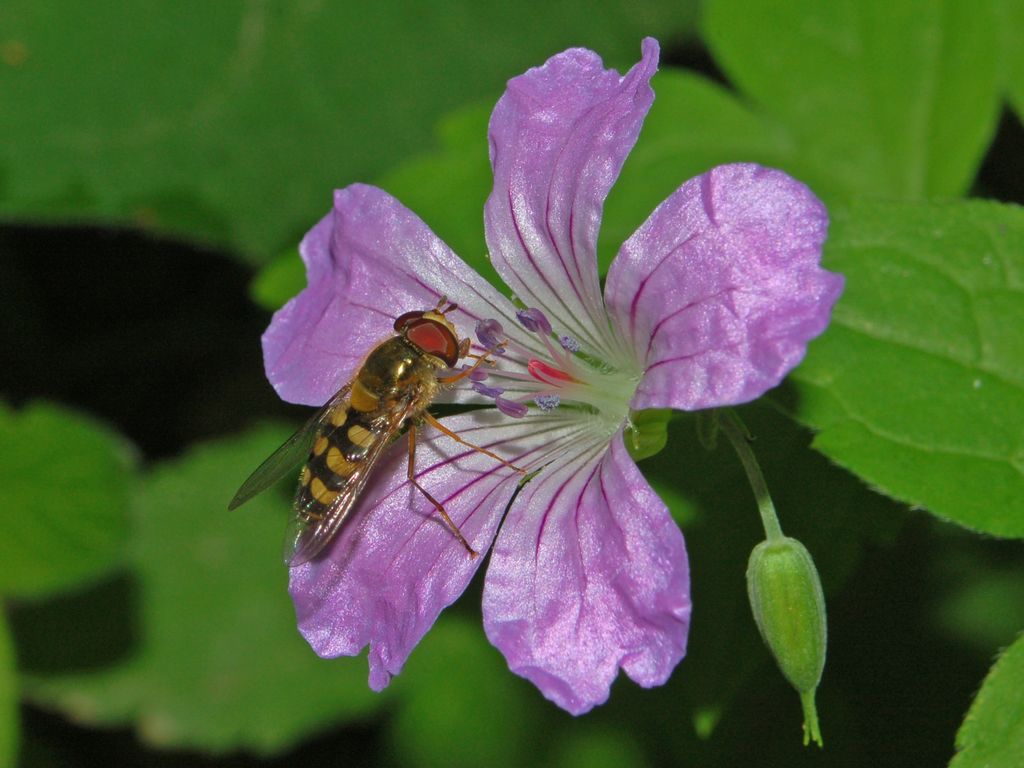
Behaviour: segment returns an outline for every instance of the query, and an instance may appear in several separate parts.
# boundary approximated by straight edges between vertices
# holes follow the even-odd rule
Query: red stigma
[[[535,359],[531,359],[528,363],[528,370],[531,376],[544,383],[552,384],[571,383],[579,383],[578,380],[565,372],[552,366],[545,362]]]

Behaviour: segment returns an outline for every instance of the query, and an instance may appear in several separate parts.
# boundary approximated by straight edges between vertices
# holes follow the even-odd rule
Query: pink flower
[[[687,559],[682,534],[625,449],[624,436],[632,412],[650,408],[700,409],[746,402],[776,385],[803,357],[807,342],[824,330],[843,280],[818,266],[828,223],[825,208],[806,187],[780,172],[749,164],[720,166],[680,186],[623,245],[600,288],[595,251],[603,202],[635,140],[654,97],[649,82],[657,67],[658,43],[648,38],[641,61],[624,76],[605,68],[594,52],[574,48],[510,81],[491,118],[489,136],[495,183],[484,212],[487,243],[494,266],[517,299],[517,305],[475,273],[415,215],[379,188],[356,184],[335,193],[334,208],[301,243],[309,286],[276,314],[263,339],[268,377],[284,400],[320,406],[353,376],[366,352],[391,334],[393,319],[403,312],[434,307],[443,294],[460,307],[449,316],[463,334],[476,327],[480,351],[493,336],[509,340],[488,378],[451,389],[451,401],[499,403],[446,420],[446,426],[537,475],[512,498],[522,477],[502,464],[427,429],[417,451],[418,480],[440,501],[476,551],[491,553],[482,597],[485,631],[515,672],[533,681],[547,698],[575,714],[604,702],[619,668],[643,687],[664,683],[685,652],[691,610]],[[349,521],[322,558],[292,569],[291,586],[301,632],[321,656],[354,655],[369,643],[370,686],[382,689],[444,609],[460,595],[485,558],[472,559],[406,478],[406,451],[397,445],[378,469]]]

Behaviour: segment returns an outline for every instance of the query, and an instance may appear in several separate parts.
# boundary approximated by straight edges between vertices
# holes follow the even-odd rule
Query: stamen
[[[509,371],[501,369],[497,369],[490,372],[489,376],[520,382],[528,382],[532,383],[536,381],[536,379],[528,374],[528,373],[516,371]]]
[[[639,377],[621,376],[611,370],[598,370],[591,362],[578,356],[583,346],[575,337],[566,334],[556,335],[543,311],[534,308],[516,311],[516,320],[543,345],[543,350],[538,349],[535,340],[526,340],[520,332],[508,337],[498,320],[488,319],[477,322],[476,333],[479,343],[489,348],[500,347],[509,353],[504,362],[511,363],[511,367],[492,367],[487,370],[487,382],[501,386],[488,386],[482,376],[467,375],[474,391],[493,400],[499,411],[512,418],[521,418],[529,414],[532,406],[547,414],[559,407],[563,399],[588,406],[610,429],[617,428],[628,415],[629,394],[635,387]]]
[[[552,332],[552,326],[542,311],[535,308],[517,311],[516,315],[521,324],[529,331],[542,334],[544,336],[549,336]]]
[[[571,353],[576,353],[580,351],[581,345],[579,341],[572,337],[567,335],[563,335],[559,337],[559,344],[566,350]]]
[[[528,412],[528,408],[524,404],[512,401],[500,396],[495,398],[495,402],[498,409],[504,414],[513,418],[523,418]]]
[[[538,395],[534,400],[537,406],[544,412],[550,412],[559,406],[560,402],[560,396],[553,394],[546,394],[542,395]]]
[[[491,398],[496,399],[506,391],[501,388],[488,386],[478,382],[474,382],[472,385],[472,389],[479,394]]]
[[[442,383],[454,378],[457,380],[464,378],[477,382],[486,380],[490,376],[488,372],[479,367],[475,368],[464,364],[457,367],[440,370],[436,374],[438,380]]]
[[[503,342],[505,341],[505,335],[502,326],[497,320],[491,319],[478,321],[475,329],[476,335],[481,344],[486,348],[494,351],[495,354],[504,354]]]

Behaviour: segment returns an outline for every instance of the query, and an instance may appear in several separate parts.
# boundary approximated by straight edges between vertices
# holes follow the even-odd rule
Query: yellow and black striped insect
[[[468,442],[439,422],[426,410],[443,387],[466,377],[481,364],[489,361],[488,355],[469,355],[470,338],[459,339],[455,327],[445,316],[458,307],[443,298],[434,309],[404,313],[394,321],[396,335],[373,348],[351,382],[345,385],[300,429],[251,474],[228,505],[233,510],[266,489],[306,458],[294,499],[285,552],[286,562],[294,567],[317,556],[333,538],[357,502],[378,460],[404,427],[408,425],[408,479],[430,501],[452,533],[473,557],[477,555],[440,503],[416,481],[414,469],[417,428],[422,421],[428,423],[455,440],[521,471],[494,453]],[[460,359],[468,356],[477,358],[472,367],[439,380],[439,372],[453,369]]]

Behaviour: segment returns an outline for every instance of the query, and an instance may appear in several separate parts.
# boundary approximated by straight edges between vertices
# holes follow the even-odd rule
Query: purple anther
[[[502,326],[497,320],[491,319],[485,319],[478,322],[475,330],[477,338],[482,345],[486,348],[500,354],[503,351],[500,349],[501,345],[505,340],[505,336]]]
[[[541,310],[534,308],[517,311],[516,315],[521,324],[529,331],[539,333],[544,336],[549,336],[552,332],[552,328],[549,321]]]
[[[501,388],[488,386],[478,382],[474,382],[472,385],[472,389],[476,392],[486,397],[497,399],[505,390]]]
[[[528,410],[527,406],[521,403],[515,402],[499,396],[495,398],[495,402],[498,409],[504,414],[513,418],[522,418],[527,414]]]

